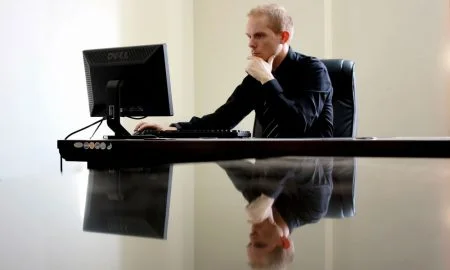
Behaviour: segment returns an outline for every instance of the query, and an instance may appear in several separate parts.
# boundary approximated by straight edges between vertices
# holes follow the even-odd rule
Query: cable
[[[66,136],[65,140],[66,140],[71,136],[77,133],[90,127],[100,122],[104,121],[105,118],[103,118],[87,126],[75,131],[71,133],[67,136]]]
[[[90,138],[91,140],[101,125],[104,120],[104,118],[102,119],[101,120],[99,124],[94,131]]]
[[[98,123],[100,123],[99,124],[95,130],[91,137],[92,138],[102,123],[105,119],[106,118],[103,118],[91,124],[73,132],[66,136],[64,140],[66,140],[71,136],[94,125]],[[62,174],[63,170],[63,160],[61,154],[60,156],[60,171]]]

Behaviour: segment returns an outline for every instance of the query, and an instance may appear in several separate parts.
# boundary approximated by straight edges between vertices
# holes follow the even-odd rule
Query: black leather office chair
[[[356,136],[356,116],[356,102],[354,62],[349,60],[339,59],[324,59],[322,61],[327,68],[333,87],[334,131],[334,137],[347,137],[351,138]],[[333,178],[333,192],[331,196],[328,211],[325,217],[334,218],[352,217],[355,213],[355,191],[356,169],[356,162],[355,158],[342,158],[338,157],[334,159]]]
[[[356,104],[355,81],[354,62],[349,60],[337,59],[326,59],[321,60],[325,65],[328,71],[333,87],[333,98],[334,120],[334,137],[355,137],[356,131]]]

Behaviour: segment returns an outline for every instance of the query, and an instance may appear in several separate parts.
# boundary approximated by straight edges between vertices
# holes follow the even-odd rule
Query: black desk
[[[250,158],[259,158],[289,156],[321,156],[344,157],[401,157],[424,158],[445,158],[450,157],[450,138],[378,138],[340,139],[336,138],[330,139],[172,139],[128,140],[58,140],[58,148],[61,155],[66,161],[84,161],[108,164],[112,165],[125,164],[140,166],[150,163],[170,163],[211,161]]]
[[[247,247],[251,230],[245,211],[248,197],[259,188],[284,188],[283,206],[278,207],[289,219],[312,213],[311,219],[304,218],[301,226],[292,230],[291,237],[295,247],[295,260],[288,269],[332,269],[336,270],[377,269],[450,269],[450,261],[447,255],[450,248],[450,195],[449,142],[447,138],[384,138],[375,140],[366,139],[292,140],[180,140],[158,141],[58,141],[58,148],[63,158],[68,161],[63,173],[24,167],[20,177],[0,179],[0,211],[2,215],[0,234],[3,244],[0,256],[0,269],[180,269],[184,270],[223,269],[248,269]],[[323,192],[315,192],[308,187],[321,187]],[[285,201],[286,196],[305,200]],[[333,166],[329,177],[329,158]],[[272,158],[255,159],[259,156]]]

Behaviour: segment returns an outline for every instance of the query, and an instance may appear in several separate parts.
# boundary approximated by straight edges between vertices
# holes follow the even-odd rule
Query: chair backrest
[[[333,99],[334,121],[334,137],[355,137],[357,125],[356,124],[356,100],[354,62],[349,60],[339,59],[322,59],[321,61],[324,63],[328,71],[333,87]]]
[[[328,71],[332,83],[333,89],[334,128],[333,137],[356,137],[357,120],[356,109],[356,98],[354,62],[349,60],[339,59],[323,59],[322,61],[325,65]],[[344,158],[334,157],[333,180],[333,192],[331,196],[328,211],[325,217],[332,218],[337,218],[352,217],[355,213],[355,193],[356,171],[356,160],[353,158]]]

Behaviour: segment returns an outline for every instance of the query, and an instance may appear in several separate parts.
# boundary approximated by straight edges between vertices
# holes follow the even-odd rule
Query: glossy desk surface
[[[450,269],[450,171],[448,158],[400,157],[322,157],[292,155],[279,157],[235,159],[161,164],[135,168],[87,169],[85,162],[65,162],[62,175],[56,163],[54,174],[15,179],[0,179],[1,238],[0,269],[250,269],[247,247],[252,229],[245,210],[249,198],[261,193],[279,192],[275,206],[292,225],[291,234],[294,250],[294,261],[285,269],[443,269]],[[264,261],[268,254],[257,257]]]

